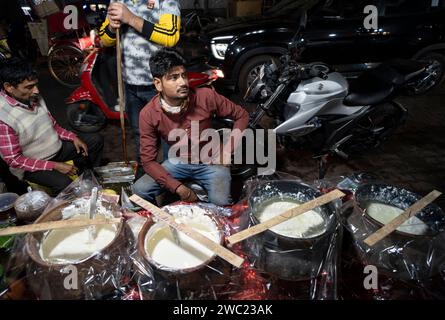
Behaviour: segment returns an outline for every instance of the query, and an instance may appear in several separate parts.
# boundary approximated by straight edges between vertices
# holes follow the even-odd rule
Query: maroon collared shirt
[[[173,129],[183,129],[191,140],[191,125],[192,121],[199,121],[199,134],[206,129],[212,128],[212,119],[215,115],[220,118],[229,118],[234,120],[234,124],[233,129],[245,130],[248,124],[249,119],[249,115],[245,109],[209,88],[198,88],[191,91],[189,95],[189,105],[186,111],[181,114],[168,114],[161,108],[159,95],[155,96],[141,111],[139,120],[140,134],[140,147],[141,161],[145,171],[148,174],[162,187],[167,189],[174,193],[181,184],[178,180],[174,179],[156,160],[161,137],[171,146],[177,142],[168,140],[169,134]],[[233,151],[234,145],[230,150]]]

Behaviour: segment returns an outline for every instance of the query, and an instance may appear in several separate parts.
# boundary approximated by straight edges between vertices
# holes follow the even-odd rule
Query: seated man
[[[11,172],[20,179],[24,178],[29,181],[50,188],[52,195],[56,195],[72,182],[69,176],[78,173],[78,166],[96,166],[100,165],[100,159],[103,146],[103,138],[99,135],[84,135],[82,140],[73,133],[64,129],[58,125],[48,110],[44,101],[39,95],[37,73],[27,62],[18,58],[13,58],[3,61],[0,67],[0,155],[9,166]],[[70,165],[63,162],[74,159],[75,165]]]
[[[149,201],[154,202],[157,195],[165,188],[178,195],[184,201],[192,202],[197,201],[197,196],[192,190],[180,182],[185,179],[193,179],[202,185],[208,192],[209,201],[217,205],[225,205],[230,204],[231,175],[229,167],[221,164],[227,164],[230,160],[230,155],[240,141],[242,133],[247,126],[249,118],[248,113],[242,108],[209,88],[200,88],[189,90],[188,82],[184,59],[173,49],[163,48],[150,58],[150,68],[158,94],[142,109],[139,120],[141,137],[140,146],[141,160],[146,174],[137,181],[133,187],[133,192]],[[200,152],[203,147],[199,137],[203,131],[211,128],[213,115],[225,118],[230,118],[234,120],[234,131],[239,133],[230,135],[230,141],[235,141],[220,148],[213,154],[212,161],[202,161]],[[186,154],[182,153],[178,158],[171,156],[161,164],[156,162],[157,153],[161,138],[171,146],[185,145]],[[179,129],[186,133],[177,141],[168,135]],[[197,124],[199,129],[194,137],[193,130]],[[197,144],[198,148],[193,148],[193,143]],[[199,161],[191,160],[195,158],[199,156]]]

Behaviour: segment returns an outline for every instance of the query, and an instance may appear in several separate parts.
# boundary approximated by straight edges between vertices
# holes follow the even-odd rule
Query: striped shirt
[[[27,171],[54,170],[55,162],[36,159],[32,159],[23,155],[18,136],[14,130],[0,119],[0,155],[9,166]],[[76,136],[75,134],[61,127],[57,123],[53,116],[48,111],[48,114],[60,139],[64,140],[73,141]],[[8,95],[2,90],[0,94],[11,106],[21,108],[29,109],[33,110],[38,107],[37,101],[29,106],[18,101]]]

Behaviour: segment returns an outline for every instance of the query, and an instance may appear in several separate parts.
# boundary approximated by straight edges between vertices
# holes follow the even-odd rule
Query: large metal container
[[[127,248],[128,244],[131,240],[131,231],[128,230],[122,221],[117,227],[115,238],[105,247],[101,250],[82,260],[67,264],[60,264],[48,262],[42,258],[39,251],[45,233],[28,234],[26,238],[26,251],[30,258],[30,262],[27,266],[27,278],[29,284],[38,299],[78,299],[93,298],[98,299],[114,291],[120,276],[129,275],[130,263],[127,266],[123,264],[128,255]],[[62,211],[71,203],[62,203],[62,204],[39,217],[35,223],[57,221],[63,218]],[[119,208],[114,204],[102,201],[100,205],[106,207],[116,217],[120,216]],[[67,286],[67,280],[69,275],[73,276],[74,271],[76,284],[75,286],[71,280],[71,286]]]
[[[337,226],[337,219],[334,206],[332,204],[328,204],[313,210],[320,214],[325,223],[325,228],[324,232],[317,236],[308,238],[297,238],[284,236],[271,230],[266,231],[245,241],[245,249],[254,260],[257,267],[263,271],[285,280],[307,280],[317,275],[327,254],[330,245],[331,237]],[[307,185],[293,181],[287,180],[278,181],[265,182],[254,189],[249,200],[250,219],[252,225],[259,224],[258,214],[263,209],[264,205],[276,200],[277,201],[289,200],[303,203],[314,199],[322,195],[319,191]]]
[[[404,280],[419,280],[428,278],[438,273],[438,266],[445,262],[445,215],[441,208],[432,203],[415,215],[427,226],[426,232],[420,235],[399,231],[395,231],[371,247],[367,246],[363,241],[371,234],[382,228],[383,224],[371,217],[366,209],[369,202],[376,202],[396,207],[405,210],[423,197],[400,187],[382,184],[366,184],[357,189],[354,196],[354,207],[351,214],[347,218],[347,225],[353,239],[355,248],[361,258],[364,265],[374,265],[387,275]]]
[[[155,276],[158,276],[169,285],[175,285],[179,290],[199,291],[206,287],[212,286],[214,288],[224,285],[229,279],[231,270],[231,266],[225,261],[220,258],[215,254],[210,257],[205,261],[198,265],[188,268],[176,269],[166,266],[161,265],[150,256],[146,247],[147,239],[153,236],[159,228],[165,228],[165,222],[155,222],[149,217],[141,230],[138,239],[138,250],[139,254],[151,267],[155,272]],[[213,221],[219,232],[219,243],[222,245],[224,241],[224,235],[222,227],[218,221],[210,214],[208,214],[209,218]],[[169,206],[162,208],[168,212]],[[176,217],[178,215],[172,214]]]

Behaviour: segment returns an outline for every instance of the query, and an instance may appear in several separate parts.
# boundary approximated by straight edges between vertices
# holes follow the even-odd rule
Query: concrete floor
[[[380,178],[383,182],[405,187],[422,195],[426,194],[434,189],[445,192],[445,83],[443,85],[425,96],[411,97],[403,97],[398,100],[409,110],[409,116],[405,125],[401,128],[382,146],[356,159],[345,161],[338,159],[334,159],[327,174],[327,178],[348,175],[354,172],[369,172]],[[52,113],[63,127],[70,128],[66,119],[64,99],[74,90],[62,86],[52,79],[47,70],[46,65],[42,64],[39,69],[40,75],[40,89]],[[313,181],[317,176],[317,167],[309,152],[304,151],[290,152],[283,150],[279,155],[278,170],[293,174],[308,182]],[[123,157],[121,144],[120,123],[116,121],[108,124],[106,128],[101,132],[105,138],[105,144],[104,157],[106,161],[122,161]],[[130,134],[127,139],[128,151],[131,159],[134,154],[135,148]],[[436,201],[441,207],[445,209],[445,195]],[[236,96],[231,98],[236,100]]]

